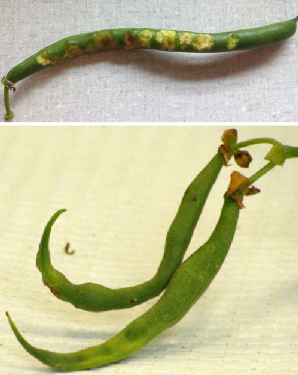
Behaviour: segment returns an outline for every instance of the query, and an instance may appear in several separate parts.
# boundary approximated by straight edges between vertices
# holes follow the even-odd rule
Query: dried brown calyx
[[[225,198],[229,197],[233,198],[241,209],[244,208],[243,201],[243,196],[249,196],[254,195],[260,192],[260,190],[254,186],[250,187],[251,183],[249,179],[237,171],[233,171],[231,175],[230,183],[227,191],[224,196]]]
[[[252,158],[248,151],[244,150],[239,150],[234,153],[234,159],[238,166],[242,167],[243,168],[248,168],[252,160]]]
[[[233,149],[235,146],[237,142],[237,130],[235,129],[227,129],[229,130],[225,130],[221,138],[223,144],[219,146],[218,152],[219,151],[223,156],[225,161],[225,165],[228,165],[229,160],[230,160],[233,155]]]
[[[225,160],[225,165],[228,165],[228,163],[232,156],[234,156],[235,161],[237,165],[243,168],[248,168],[252,160],[252,158],[248,151],[244,150],[238,150],[237,147],[237,137],[238,139],[237,130],[235,129],[229,129],[225,131],[224,132],[221,139],[223,143],[219,148],[219,152],[221,152],[222,153]]]

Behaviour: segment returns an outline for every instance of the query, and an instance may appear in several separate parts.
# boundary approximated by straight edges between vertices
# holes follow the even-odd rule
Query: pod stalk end
[[[14,93],[15,89],[13,86],[9,86],[7,83],[5,75],[1,80],[1,82],[4,86],[4,102],[5,104],[6,114],[3,119],[7,121],[12,119],[14,115],[10,108],[9,97],[9,90],[13,90]]]

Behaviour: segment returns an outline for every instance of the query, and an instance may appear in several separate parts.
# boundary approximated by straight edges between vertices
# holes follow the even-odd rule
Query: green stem
[[[252,184],[254,183],[260,178],[276,166],[274,163],[270,162],[268,163],[254,174],[249,178],[250,183]]]
[[[286,159],[291,158],[298,157],[298,147],[287,146],[283,146],[284,152]]]
[[[231,146],[233,153],[240,149],[246,147],[258,144],[269,144],[273,146],[270,151],[265,158],[271,162],[275,165],[283,165],[286,159],[298,157],[298,147],[287,146],[282,144],[276,140],[272,138],[257,138],[235,144],[233,147]]]
[[[246,141],[238,143],[233,147],[233,151],[239,150],[241,148],[247,147],[252,145],[261,144],[267,144],[276,145],[280,144],[279,142],[272,138],[255,138],[257,139],[253,139]]]
[[[4,99],[6,111],[6,115],[4,117],[5,120],[9,120],[12,119],[13,115],[14,115],[10,108],[9,97],[9,90],[10,88],[6,86],[4,86]]]
[[[298,157],[298,147],[286,146],[283,145],[277,141],[273,139],[269,138],[257,138],[259,139],[255,139],[243,142],[240,143],[235,145],[234,150],[236,150],[241,147],[246,147],[250,145],[258,144],[263,143],[269,143],[273,145],[274,146],[278,146],[282,148],[283,152],[283,162],[287,159]],[[271,161],[259,170],[250,177],[249,180],[250,181],[249,185],[252,185],[254,183],[277,165],[283,165],[283,163],[281,164],[277,164]],[[240,190],[245,191],[245,189],[249,186],[245,185],[247,186],[242,186]]]

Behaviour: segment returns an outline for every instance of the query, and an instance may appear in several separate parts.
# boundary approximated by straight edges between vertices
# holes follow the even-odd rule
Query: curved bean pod
[[[68,37],[46,47],[42,49],[19,64],[10,70],[1,82],[5,85],[4,92],[6,111],[5,119],[8,120],[13,117],[13,113],[10,109],[8,95],[8,91],[14,84],[27,77],[37,72],[46,68],[60,63],[71,58],[81,55],[119,49],[151,49],[174,52],[193,52],[197,53],[208,52],[224,52],[249,49],[281,41],[291,37],[296,31],[298,17],[290,20],[256,28],[239,30],[219,33],[201,33],[185,31],[171,30],[165,30],[146,28],[133,28],[111,29],[97,31]]]
[[[69,371],[89,369],[102,366],[122,360],[142,347],[163,331],[180,321],[183,317],[206,290],[220,269],[230,248],[236,228],[239,215],[239,207],[234,199],[226,198],[218,222],[208,241],[187,259],[177,270],[173,276],[165,292],[156,304],[145,313],[131,323],[114,337],[102,344],[75,352],[66,354],[53,352],[36,348],[27,342],[15,326],[9,315],[8,316],[11,327],[17,339],[26,351],[43,363],[57,370]]]
[[[159,295],[165,288],[169,282],[172,276],[181,263],[185,254],[209,193],[219,174],[225,162],[222,154],[218,152],[192,182],[187,189],[181,202],[177,213],[171,225],[167,234],[164,253],[158,269],[153,278],[141,284],[130,287],[115,289],[111,289],[99,284],[91,283],[86,283],[77,285],[72,283],[59,271],[52,266],[50,258],[49,243],[51,229],[58,216],[66,210],[61,210],[55,213],[47,224],[42,237],[37,256],[37,266],[41,273],[45,285],[47,285],[55,296],[62,300],[70,303],[78,308],[89,311],[105,311],[115,309],[131,308]]]

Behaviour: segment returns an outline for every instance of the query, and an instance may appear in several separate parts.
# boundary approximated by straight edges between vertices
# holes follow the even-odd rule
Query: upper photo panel
[[[297,0],[280,1],[254,0],[223,1],[217,0],[203,2],[174,0],[142,0],[120,1],[86,0],[78,2],[71,0],[43,0],[36,2],[29,0],[3,0],[0,29],[1,45],[1,72],[3,92],[0,99],[1,121],[31,122],[206,122],[298,122],[298,35],[296,31],[298,19]]]

